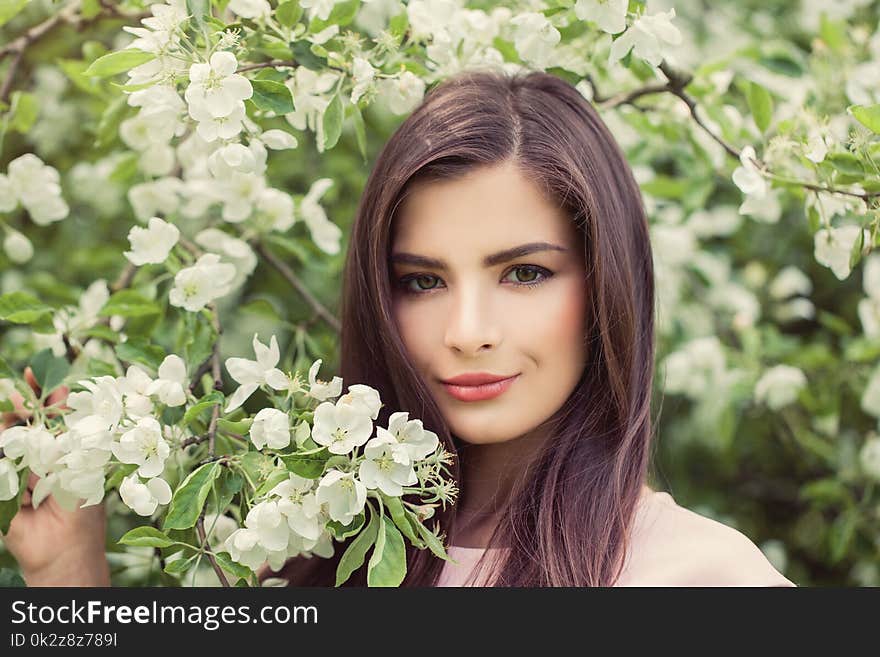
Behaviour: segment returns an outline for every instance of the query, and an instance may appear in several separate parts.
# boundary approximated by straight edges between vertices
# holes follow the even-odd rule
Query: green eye
[[[511,274],[515,274],[515,280],[511,281],[515,287],[532,288],[542,284],[551,278],[554,274],[546,268],[534,265],[521,265],[511,268],[503,280],[508,280]],[[436,284],[442,279],[429,274],[411,274],[398,279],[398,285],[404,292],[417,295],[428,293],[444,286]],[[434,285],[429,284],[434,281]],[[415,286],[410,284],[415,282]]]

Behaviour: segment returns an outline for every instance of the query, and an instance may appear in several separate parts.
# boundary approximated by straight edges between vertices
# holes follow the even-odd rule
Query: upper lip
[[[503,375],[497,375],[485,372],[475,372],[473,373],[466,373],[441,381],[444,383],[463,386],[477,386],[496,382],[511,378],[516,375],[509,376]]]

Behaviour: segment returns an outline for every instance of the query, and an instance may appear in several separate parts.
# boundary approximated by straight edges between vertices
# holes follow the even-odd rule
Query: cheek
[[[529,314],[530,320],[524,327],[530,335],[530,342],[535,346],[537,360],[542,361],[541,368],[549,361],[562,363],[570,369],[585,362],[585,338],[586,286],[581,280],[573,278],[564,280],[543,294],[537,293],[541,300],[537,307],[532,307]]]
[[[437,325],[427,308],[418,308],[419,304],[401,302],[394,305],[394,313],[395,321],[408,354],[418,371],[424,371],[430,354],[435,347],[438,338],[431,332],[437,330]]]

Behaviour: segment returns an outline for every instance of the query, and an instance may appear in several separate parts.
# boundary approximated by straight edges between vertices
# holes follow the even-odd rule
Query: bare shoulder
[[[668,493],[658,492],[648,496],[636,520],[626,567],[619,581],[620,586],[796,586],[777,570],[753,541],[737,529],[677,504]]]

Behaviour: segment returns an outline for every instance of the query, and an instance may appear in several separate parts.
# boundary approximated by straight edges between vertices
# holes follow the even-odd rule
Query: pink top
[[[629,549],[625,558],[624,569],[614,586],[797,586],[775,569],[757,546],[741,532],[729,526],[680,506],[667,492],[650,491],[643,496],[638,506]],[[446,561],[437,586],[463,586],[468,576],[485,549],[455,546],[449,546],[447,552],[458,564]],[[488,567],[477,585],[485,585],[486,572],[491,571]],[[492,548],[491,552],[510,548]]]

